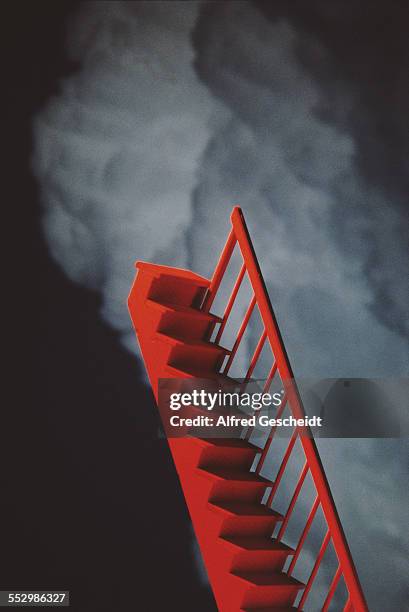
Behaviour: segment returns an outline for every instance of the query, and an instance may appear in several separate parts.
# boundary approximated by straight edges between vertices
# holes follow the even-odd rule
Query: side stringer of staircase
[[[346,585],[347,599],[342,605],[344,612],[366,612],[367,608],[353,562],[314,441],[305,428],[297,428],[290,439],[280,467],[273,481],[262,477],[260,473],[274,435],[272,430],[264,448],[258,448],[245,439],[213,439],[194,437],[173,438],[168,441],[218,607],[221,612],[302,610],[312,589],[321,561],[331,541],[339,563],[322,606],[323,611],[329,610],[341,577]],[[137,275],[128,300],[129,308],[149,378],[157,401],[159,379],[176,378],[227,379],[228,373],[253,311],[257,305],[264,328],[247,371],[243,376],[250,378],[265,342],[270,344],[274,360],[267,376],[266,390],[274,377],[279,377],[286,389],[286,397],[280,409],[281,414],[287,404],[295,418],[302,418],[305,414],[241,209],[236,207],[231,215],[232,227],[212,279],[208,280],[190,271],[142,262],[136,263]],[[307,583],[303,584],[291,576],[319,506],[325,518],[327,529]],[[285,531],[308,473],[312,478],[317,493],[296,548],[292,549],[283,542]],[[286,472],[288,461],[297,439],[301,441],[305,461],[287,511],[283,516],[272,508],[275,493]],[[243,279],[247,273],[253,290],[253,295],[231,350],[224,349],[219,342]],[[232,254],[238,244],[243,262],[222,318],[209,312],[227,268]],[[208,338],[217,330],[215,340],[211,343]],[[258,455],[256,471],[250,471]],[[269,498],[264,504],[266,490]]]

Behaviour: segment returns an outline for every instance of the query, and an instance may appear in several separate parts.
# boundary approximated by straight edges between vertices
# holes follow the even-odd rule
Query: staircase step
[[[237,388],[240,384],[232,378],[223,375],[214,371],[204,368],[196,368],[191,366],[185,366],[183,367],[167,364],[165,368],[164,377],[175,378],[194,378],[207,380],[211,380],[219,384],[223,389],[230,388]]]
[[[289,586],[294,588],[301,589],[305,587],[305,585],[294,578],[285,573],[263,572],[243,572],[239,573],[234,573],[234,575],[246,581],[251,585],[260,586],[281,586],[285,587]]]
[[[238,535],[237,536],[228,538],[221,538],[223,544],[231,549],[233,555],[231,569],[232,573],[247,571],[281,572],[288,556],[294,554],[294,550],[277,540],[270,537],[262,536],[245,537]]]
[[[198,469],[198,474],[210,480],[214,483],[209,496],[209,501],[213,503],[225,500],[260,503],[263,496],[267,488],[272,486],[271,482],[252,472],[243,470],[239,470],[226,467],[220,467],[216,468]]]
[[[218,514],[222,521],[218,535],[222,538],[227,538],[239,536],[271,536],[277,522],[283,521],[283,516],[261,504],[227,500],[225,501],[209,501],[208,506],[209,510]]]
[[[255,517],[269,517],[273,518],[277,521],[280,521],[284,518],[281,514],[262,504],[254,504],[235,502],[222,501],[218,502],[209,502],[214,508],[228,516],[234,515],[238,516]]]
[[[232,574],[249,586],[244,595],[242,606],[245,610],[247,608],[268,607],[290,607],[293,603],[299,591],[306,586],[294,578],[284,573],[266,572],[262,571],[252,572],[235,572]]]
[[[164,333],[171,336],[181,337],[200,341],[210,337],[216,325],[220,323],[222,319],[214,315],[204,312],[197,308],[163,300],[146,299],[145,303],[146,309],[147,321],[150,321],[152,331]]]
[[[290,612],[299,610],[300,609],[290,606],[292,607],[267,607],[247,608],[242,608],[240,612]]]
[[[154,276],[164,276],[173,277],[179,279],[183,279],[203,287],[207,287],[211,284],[209,280],[197,274],[185,269],[150,263],[148,262],[138,261],[134,264],[137,269]]]
[[[185,337],[169,335],[162,332],[157,332],[155,336],[156,338],[173,346],[188,347],[196,351],[201,351],[205,350],[225,353],[226,355],[231,353],[230,350],[221,346],[210,342],[198,340],[193,340]]]
[[[186,270],[141,262],[137,262],[136,266],[138,270],[138,274],[131,292],[129,304],[131,309],[136,312],[135,307],[142,317],[143,309],[146,305],[146,299],[151,299],[158,302],[170,302],[191,307],[191,306],[199,308],[209,287],[210,281],[198,275]],[[143,319],[139,322],[144,325]]]
[[[227,415],[218,411],[205,409],[193,405],[184,407],[183,414],[186,418],[193,418],[199,416],[209,417],[213,419],[213,424],[206,427],[199,425],[192,426],[187,428],[186,433],[189,437],[196,439],[200,438],[201,439],[206,436],[211,436],[215,439],[226,439],[226,436],[230,436],[233,439],[237,439],[243,431],[243,427],[240,425],[223,426],[221,425],[217,426],[218,419],[221,417],[226,418]]]
[[[155,341],[168,344],[170,352],[167,363],[176,367],[188,367],[203,368],[214,372],[218,371],[225,356],[231,353],[229,350],[216,344],[196,339],[191,339],[184,337],[171,336],[163,333],[157,332],[155,335]]]
[[[199,470],[202,475],[217,481],[223,481],[228,480],[238,482],[247,482],[259,484],[266,486],[273,486],[272,482],[253,472],[241,470],[238,470],[226,467],[215,467],[213,468],[200,468]]]
[[[285,544],[275,539],[271,538],[256,536],[250,537],[234,536],[236,537],[224,538],[222,539],[238,549],[251,550],[283,551],[290,555],[294,554],[294,550]]]
[[[220,323],[222,322],[222,318],[216,315],[209,313],[204,312],[199,309],[187,306],[180,305],[175,303],[167,302],[162,302],[156,301],[152,299],[147,299],[146,303],[150,308],[154,308],[165,314],[170,313],[174,313],[181,314],[184,316],[194,317],[196,318],[208,320],[210,322],[212,321]]]
[[[209,439],[207,438],[197,438],[197,443],[204,447],[199,462],[199,468],[206,469],[221,466],[228,468],[232,467],[250,470],[256,456],[261,450],[244,440],[232,438]]]
[[[198,438],[197,437],[197,442],[205,447],[212,447],[223,448],[227,447],[230,449],[250,450],[252,451],[259,452],[262,450],[257,447],[243,439],[232,439],[228,438],[224,439]]]

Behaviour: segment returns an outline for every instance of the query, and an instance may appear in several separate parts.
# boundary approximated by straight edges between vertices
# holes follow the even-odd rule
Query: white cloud
[[[185,231],[191,221],[191,196],[199,160],[210,135],[209,123],[218,106],[196,76],[192,67],[193,51],[188,37],[197,15],[198,3],[168,2],[95,2],[84,6],[71,30],[69,42],[71,56],[81,61],[82,68],[63,82],[61,91],[36,118],[34,171],[40,181],[45,211],[44,231],[53,256],[72,280],[101,291],[103,298],[102,316],[121,333],[128,348],[135,349],[136,345],[125,303],[134,273],[133,263],[138,259],[161,260],[168,264],[183,265],[186,261]]]

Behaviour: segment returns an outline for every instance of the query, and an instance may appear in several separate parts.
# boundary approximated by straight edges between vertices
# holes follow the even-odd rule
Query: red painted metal
[[[277,427],[273,426],[270,431],[268,438],[262,451],[256,470],[260,472],[263,467],[268,455]],[[281,417],[286,407],[288,398],[286,394],[282,399],[281,404],[278,409],[276,415],[277,419]]]
[[[288,570],[288,574],[291,575],[297,562],[299,556],[301,552],[306,539],[314,519],[320,503],[318,495],[317,495],[311,509],[297,546],[292,560],[289,566]]]
[[[337,588],[340,579],[342,574],[342,570],[339,564],[335,573],[332,581],[326,598],[323,605],[322,612],[327,612]]]
[[[235,283],[231,294],[224,312],[222,322],[218,331],[215,339],[215,343],[218,343],[220,340],[224,330],[232,309],[239,290],[245,274],[246,268],[243,262]],[[208,295],[211,295],[210,290]]]
[[[225,273],[237,241],[234,229],[233,227],[230,232],[224,247],[217,266],[215,270],[209,286],[209,290],[203,303],[202,310],[206,312],[209,312],[212,305]]]
[[[291,437],[283,458],[272,488],[266,503],[269,507],[272,502],[283,477],[286,468],[293,449],[295,444],[297,440],[298,434],[297,430],[295,429]]]
[[[169,439],[169,444],[219,609],[223,612],[284,608],[290,609],[298,593],[303,591],[297,609],[301,609],[314,586],[314,580],[328,544],[332,542],[339,564],[324,604],[324,609],[328,608],[342,576],[349,596],[344,611],[367,612],[367,606],[317,450],[308,427],[297,427],[289,442],[277,474],[266,479],[259,476],[274,439],[275,427],[271,430],[264,448],[260,450],[250,443],[252,431],[248,431],[245,440],[212,440],[190,437]],[[229,372],[256,306],[261,316],[263,329],[248,366],[242,374],[246,383],[251,378],[267,340],[273,355],[273,364],[267,374],[264,391],[268,391],[274,379],[278,378],[286,392],[275,417],[282,415],[287,405],[294,418],[303,418],[305,414],[288,359],[241,209],[236,207],[231,215],[232,227],[212,278],[208,280],[189,271],[143,263],[137,263],[138,273],[128,301],[130,311],[154,393],[158,400],[158,382],[160,378],[184,378],[193,377],[218,379],[225,356],[229,355],[223,370],[224,377]],[[292,575],[319,507],[321,507],[327,526],[325,538],[306,586],[294,579]],[[291,550],[282,540],[309,472],[316,496],[295,551]],[[305,461],[285,515],[281,515],[268,505],[273,502],[279,485],[285,477],[297,439],[300,443]],[[230,352],[218,345],[230,317],[245,274],[249,279],[253,294]],[[236,247],[240,251],[243,263],[221,319],[210,312]],[[272,488],[266,506],[261,503],[269,484]],[[249,472],[257,455],[261,455],[255,472]],[[289,555],[293,557],[286,573],[282,568]],[[270,538],[278,522],[282,524],[275,539]],[[209,342],[217,325],[220,325],[214,342]]]
[[[249,381],[253,373],[265,343],[267,337],[267,333],[265,329],[264,329],[260,337],[254,352],[248,369],[245,376],[245,381]]]
[[[277,364],[278,363],[274,362],[268,374],[265,385],[263,389],[264,392],[268,392],[270,388],[273,379],[277,371]]]
[[[311,573],[304,591],[299,603],[298,607],[302,610],[309,594],[323,558],[331,538],[330,532],[328,530],[325,536],[316,559]]]
[[[233,361],[245,332],[249,322],[251,316],[256,304],[256,297],[254,294],[251,299],[240,327],[230,355],[225,367],[222,372],[227,375],[229,371]]]
[[[277,536],[278,540],[282,540],[289,521],[300,493],[309,469],[307,462],[305,462],[295,489],[283,521]]]

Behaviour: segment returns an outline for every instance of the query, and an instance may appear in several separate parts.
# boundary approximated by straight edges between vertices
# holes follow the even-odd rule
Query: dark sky
[[[137,360],[120,347],[116,334],[98,318],[99,296],[70,283],[49,257],[40,229],[40,209],[37,186],[29,171],[32,116],[56,89],[57,80],[73,68],[63,56],[63,43],[67,17],[77,4],[72,2],[45,2],[3,6],[2,56],[7,59],[7,126],[10,138],[7,150],[7,179],[11,179],[7,195],[7,234],[15,235],[8,245],[8,270],[11,274],[12,323],[7,324],[17,361],[10,398],[2,407],[2,436],[0,540],[1,589],[71,589],[72,610],[116,611],[169,609],[214,611],[212,597],[201,583],[192,550],[190,524],[167,448],[157,435],[158,423],[149,390],[141,383]]]

